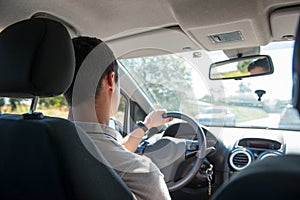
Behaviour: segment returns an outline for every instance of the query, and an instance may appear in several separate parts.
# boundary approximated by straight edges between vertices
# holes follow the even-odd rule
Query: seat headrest
[[[74,74],[75,62],[74,50],[70,36],[67,30],[63,25],[56,21],[44,18],[34,18],[18,22],[9,26],[0,33],[0,97],[18,97],[27,98],[36,96],[43,97],[49,97],[58,95],[64,92],[70,86]]]

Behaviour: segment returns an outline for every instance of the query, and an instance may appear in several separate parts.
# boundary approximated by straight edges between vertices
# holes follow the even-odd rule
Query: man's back
[[[163,178],[163,175],[154,163],[147,157],[138,155],[127,150],[118,142],[122,137],[118,132],[111,128],[107,126],[99,124],[91,123],[84,123],[76,122],[81,127],[87,132],[111,166],[119,175],[138,199],[157,199],[161,200],[166,199],[170,199],[169,193]]]

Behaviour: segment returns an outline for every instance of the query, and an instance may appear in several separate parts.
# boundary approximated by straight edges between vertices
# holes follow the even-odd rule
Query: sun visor
[[[273,39],[276,41],[287,40],[293,40],[295,36],[298,23],[298,19],[300,14],[300,6],[296,7],[295,7],[280,9],[273,11],[270,16],[270,20],[271,26]]]
[[[105,41],[110,47],[116,55],[118,59],[123,58],[132,58],[159,55],[189,51],[203,49],[195,43],[178,27],[169,27],[142,33],[131,36],[110,40]]]

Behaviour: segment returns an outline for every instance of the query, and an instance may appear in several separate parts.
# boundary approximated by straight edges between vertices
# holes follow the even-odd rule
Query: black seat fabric
[[[3,115],[0,120],[1,133],[0,136],[0,155],[1,159],[0,170],[0,199],[85,199],[130,199],[131,194],[124,184],[111,168],[101,162],[92,155],[84,146],[79,136],[78,129],[72,122],[62,119],[46,117],[42,120],[24,120],[21,115]]]
[[[300,192],[298,183],[300,179],[300,155],[285,155],[287,156],[269,157],[256,163],[254,163],[242,171],[218,189],[211,199],[214,200],[223,200],[236,199],[251,200],[280,199],[300,199]]]
[[[39,18],[34,19],[25,20],[12,25],[3,30],[0,35],[0,94],[9,97],[30,97],[37,96],[42,97],[55,96],[64,92],[68,87],[72,80],[74,74],[75,64],[74,51],[70,37],[65,27],[56,21]]]
[[[18,200],[29,199],[33,200],[62,199],[81,199],[85,200],[102,199],[135,199],[130,191],[114,170],[109,167],[102,155],[84,131],[69,121],[64,119],[48,117],[38,117],[26,115],[16,115],[2,114],[0,118],[0,199],[11,199]],[[55,96],[65,91],[72,81],[74,70],[74,54],[70,36],[64,26],[50,19],[38,18],[22,21],[10,26],[0,34],[0,96],[9,97]]]

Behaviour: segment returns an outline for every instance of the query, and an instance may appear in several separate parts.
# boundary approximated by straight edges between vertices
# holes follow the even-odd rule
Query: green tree
[[[122,94],[120,97],[120,101],[118,109],[118,111],[124,112],[125,110],[126,104],[126,100]]]
[[[5,105],[5,103],[4,98],[0,98],[0,108]]]
[[[48,98],[40,98],[39,101],[39,105],[43,107],[50,108],[50,107],[57,108],[61,108],[68,105],[67,104],[67,103],[63,95],[61,95],[57,96]]]
[[[4,98],[0,98],[0,112],[1,110],[1,109],[5,104]]]
[[[51,103],[50,102],[50,98],[40,98],[38,104],[40,105],[38,106],[49,108]]]
[[[138,83],[152,99],[152,101],[157,104],[155,106],[165,108],[169,110],[181,110],[190,114],[197,113],[197,109],[193,107],[197,105],[194,105],[189,102],[194,99],[191,86],[192,84],[192,80],[191,69],[187,67],[184,59],[179,57],[175,55],[162,55],[164,56],[147,57],[132,59],[122,60],[121,62],[130,70],[131,74],[135,79]]]
[[[201,98],[198,100],[208,103],[212,103],[213,97],[210,95],[207,94],[205,95]]]
[[[246,83],[241,82],[239,85],[239,91],[237,92],[242,93],[251,93],[252,91],[248,83],[248,85],[244,84]]]
[[[11,111],[16,111],[18,105],[20,105],[22,99],[14,98],[9,98],[9,103],[11,107]]]
[[[242,61],[238,63],[237,67],[241,73],[247,73],[248,71],[248,67],[251,61],[252,60],[244,60],[246,61]]]

